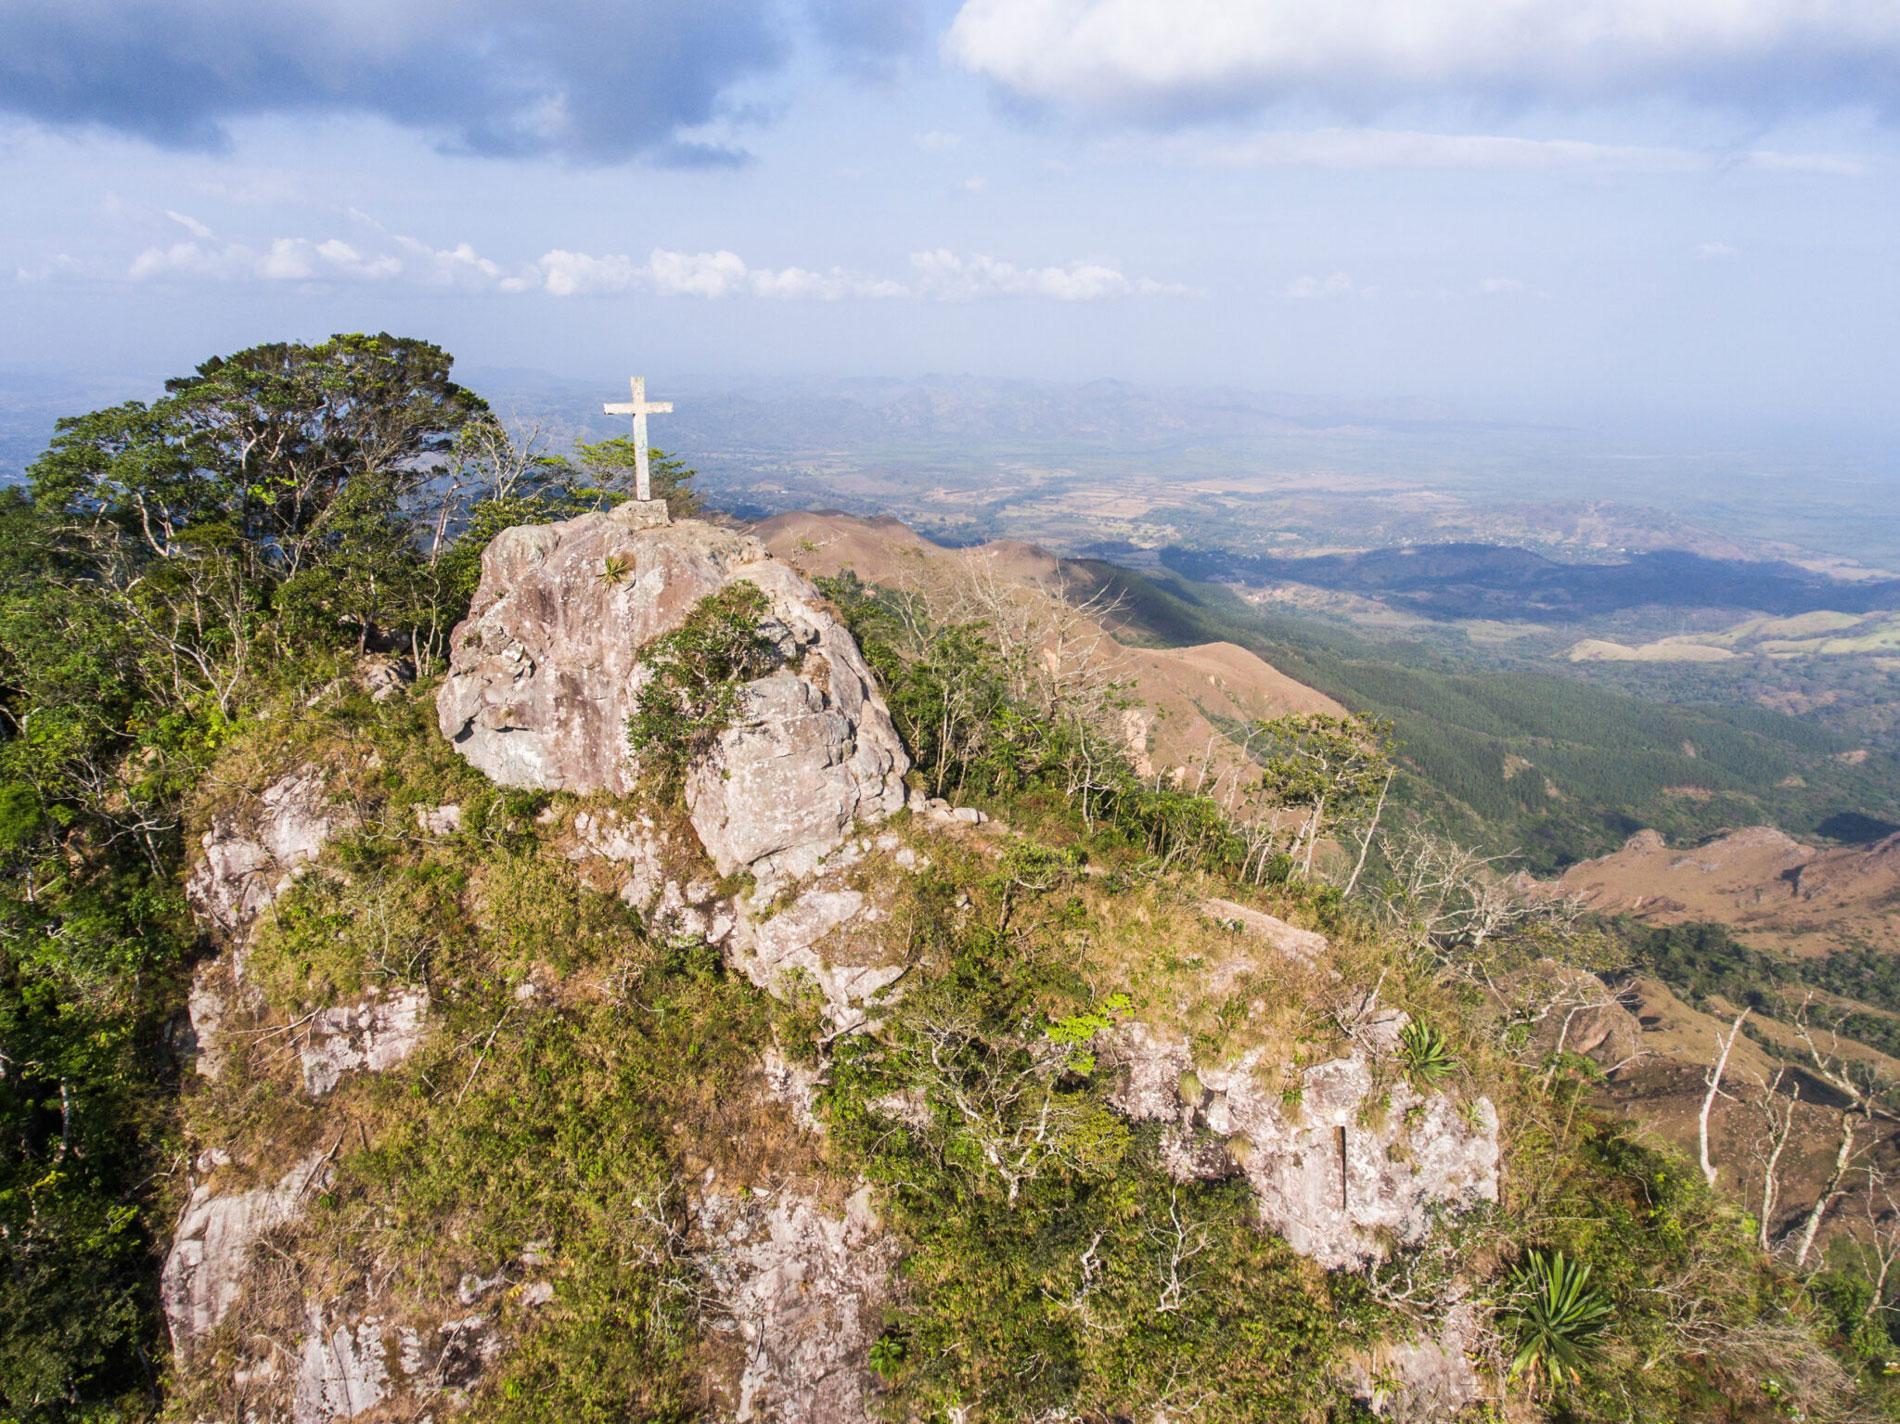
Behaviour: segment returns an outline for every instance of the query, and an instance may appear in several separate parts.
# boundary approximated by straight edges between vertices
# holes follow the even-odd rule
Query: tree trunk
[[[1853,1109],[1843,1111],[1840,1143],[1833,1169],[1828,1180],[1809,1213],[1800,1232],[1794,1262],[1797,1269],[1803,1268],[1811,1252],[1824,1216],[1838,1196],[1850,1162],[1857,1129]]]
[[[1736,1018],[1726,1038],[1717,1036],[1718,1055],[1712,1069],[1707,1077],[1708,1089],[1701,1107],[1698,1126],[1699,1132],[1700,1166],[1707,1185],[1713,1189],[1717,1179],[1717,1169],[1711,1161],[1709,1142],[1709,1129],[1712,1110],[1720,1091],[1720,1084],[1734,1042],[1748,1013],[1745,1008]]]

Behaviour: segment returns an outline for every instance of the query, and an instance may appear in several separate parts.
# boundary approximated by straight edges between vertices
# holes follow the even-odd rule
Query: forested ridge
[[[1694,841],[1736,826],[1767,821],[1802,835],[1900,823],[1900,797],[1890,757],[1844,763],[1854,744],[1810,721],[1752,707],[1668,704],[1591,686],[1551,672],[1479,668],[1401,639],[1376,642],[1349,630],[1257,611],[1224,588],[1143,577],[1109,565],[1083,564],[1119,595],[1130,632],[1167,644],[1227,639],[1257,652],[1278,668],[1354,706],[1392,719],[1400,726],[1404,759],[1419,772],[1409,792],[1455,825],[1464,838],[1518,854],[1539,874],[1609,851],[1637,829],[1657,829],[1673,841]]]

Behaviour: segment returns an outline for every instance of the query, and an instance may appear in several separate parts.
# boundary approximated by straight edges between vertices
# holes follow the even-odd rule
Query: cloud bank
[[[1891,112],[1900,104],[1900,7],[1887,0],[965,0],[944,39],[946,54],[1020,99],[1138,118],[1166,119],[1246,111],[1289,96],[1334,100],[1353,108],[1449,96],[1508,102],[1663,97],[1757,108],[1820,108],[1871,103]]]
[[[912,254],[906,281],[847,268],[755,267],[731,250],[689,252],[655,247],[645,258],[554,249],[531,262],[508,266],[481,255],[466,243],[439,249],[412,237],[395,236],[379,251],[334,238],[279,237],[266,243],[220,240],[207,226],[182,213],[166,214],[192,236],[145,249],[119,272],[87,273],[69,257],[15,275],[24,282],[90,275],[136,282],[193,281],[372,283],[400,282],[425,289],[504,293],[538,292],[556,298],[633,294],[718,300],[745,298],[828,302],[906,298],[942,302],[1021,298],[1076,302],[1197,294],[1190,287],[1127,274],[1109,261],[1085,260],[1050,266],[1025,266],[979,254],[966,256],[941,248]]]

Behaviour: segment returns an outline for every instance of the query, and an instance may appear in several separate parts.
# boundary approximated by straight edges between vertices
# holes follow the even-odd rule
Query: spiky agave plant
[[[1500,1320],[1517,1338],[1518,1347],[1511,1366],[1510,1375],[1543,1373],[1558,1390],[1573,1382],[1612,1314],[1612,1307],[1600,1290],[1590,1286],[1591,1265],[1568,1259],[1561,1250],[1548,1253],[1533,1249],[1511,1275],[1512,1301]]]
[[[1458,1062],[1444,1036],[1437,1029],[1413,1019],[1401,1029],[1399,1047],[1402,1066],[1407,1077],[1416,1085],[1436,1086],[1451,1074]]]

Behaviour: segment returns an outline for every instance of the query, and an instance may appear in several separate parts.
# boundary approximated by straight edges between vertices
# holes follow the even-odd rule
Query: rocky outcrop
[[[1537,1009],[1530,1039],[1542,1059],[1561,1052],[1588,1058],[1606,1072],[1623,1068],[1644,1057],[1642,1024],[1625,1000],[1635,996],[1613,989],[1588,971],[1546,959],[1535,963],[1509,982],[1511,992]]]
[[[298,1049],[305,1090],[316,1097],[331,1091],[346,1073],[358,1070],[385,1071],[406,1059],[422,1041],[429,998],[425,991],[413,990],[319,1011],[307,1021]]]
[[[318,768],[305,765],[273,781],[251,801],[216,817],[201,839],[202,857],[186,883],[186,895],[195,914],[229,943],[239,944],[258,915],[289,885],[302,868],[317,857],[329,836],[345,821],[347,812],[329,802],[324,773]]]
[[[699,1226],[707,1245],[701,1262],[709,1284],[725,1311],[725,1329],[738,1334],[745,1358],[733,1388],[733,1419],[770,1420],[777,1424],[858,1424],[872,1418],[869,1358],[897,1249],[880,1227],[868,1185],[846,1198],[841,1212],[827,1211],[819,1201],[786,1188],[769,1194],[706,1194],[699,1209]]]
[[[220,1192],[208,1184],[200,1184],[192,1191],[161,1275],[161,1302],[166,1315],[175,1352],[183,1356],[195,1340],[218,1325],[236,1302],[245,1280],[252,1248],[268,1233],[297,1218],[310,1191],[322,1188],[325,1157],[320,1154],[300,1161],[274,1183],[236,1192]]]
[[[1298,965],[1309,968],[1321,966],[1329,956],[1330,946],[1325,936],[1315,931],[1301,929],[1265,912],[1225,899],[1209,898],[1200,903],[1202,913],[1268,947],[1281,957]],[[1233,988],[1232,981],[1213,980],[1207,986],[1210,992],[1222,992]]]
[[[877,935],[865,932],[881,920],[881,912],[857,889],[812,888],[771,917],[755,924],[747,916],[740,919],[733,949],[733,962],[749,979],[769,992],[785,994],[799,975],[808,979],[823,996],[828,1020],[839,1030],[863,1024],[879,995],[903,975],[903,965],[887,962]]]
[[[589,514],[560,524],[518,527],[499,534],[484,553],[481,584],[469,616],[453,635],[450,672],[436,700],[441,729],[472,764],[503,785],[630,793],[640,778],[624,732],[645,677],[642,650],[681,624],[701,600],[742,579],[759,587],[770,601],[766,627],[785,662],[778,670],[745,685],[740,716],[687,776],[686,801],[695,831],[721,874],[748,868],[763,882],[803,875],[842,839],[855,819],[875,820],[903,806],[905,755],[857,646],[808,582],[749,537],[692,521],[645,529],[637,511]]]
[[[1433,1424],[1454,1419],[1482,1393],[1482,1383],[1468,1352],[1476,1347],[1481,1332],[1476,1308],[1468,1301],[1457,1301],[1441,1314],[1434,1331],[1411,1338],[1384,1342],[1356,1356],[1347,1369],[1356,1397],[1376,1416],[1406,1424]]]
[[[1499,1160],[1497,1112],[1487,1098],[1459,1105],[1443,1092],[1420,1093],[1394,1074],[1376,1074],[1373,1053],[1367,1047],[1300,1070],[1289,1089],[1256,1048],[1228,1064],[1197,1064],[1186,1034],[1161,1033],[1135,1021],[1111,1031],[1104,1057],[1127,1075],[1113,1102],[1131,1118],[1171,1123],[1170,1166],[1178,1175],[1212,1178],[1240,1173],[1250,1181],[1263,1225],[1283,1236],[1294,1248],[1329,1268],[1359,1268],[1382,1258],[1390,1247],[1421,1241],[1438,1210],[1458,1210],[1497,1199]]]
[[[193,974],[187,1002],[187,1018],[189,1030],[185,1047],[192,1055],[196,1071],[208,1078],[216,1079],[222,1071],[228,1054],[222,1036],[222,1029],[229,1006],[228,969],[219,961],[210,961],[198,965]]]
[[[328,1424],[357,1417],[403,1396],[422,1402],[443,1394],[457,1395],[477,1383],[501,1350],[502,1340],[489,1318],[479,1314],[453,1320],[431,1330],[392,1325],[372,1315],[353,1323],[341,1321],[326,1325],[324,1312],[314,1305],[308,1309],[306,1333],[298,1354],[298,1369],[291,1396],[291,1424]]]
[[[344,1323],[326,1329],[321,1310],[311,1309],[308,1330],[299,1353],[298,1373],[292,1397],[293,1424],[331,1424],[334,1420],[352,1418],[378,1406],[389,1394],[390,1377],[380,1322],[366,1319],[352,1329]]]

